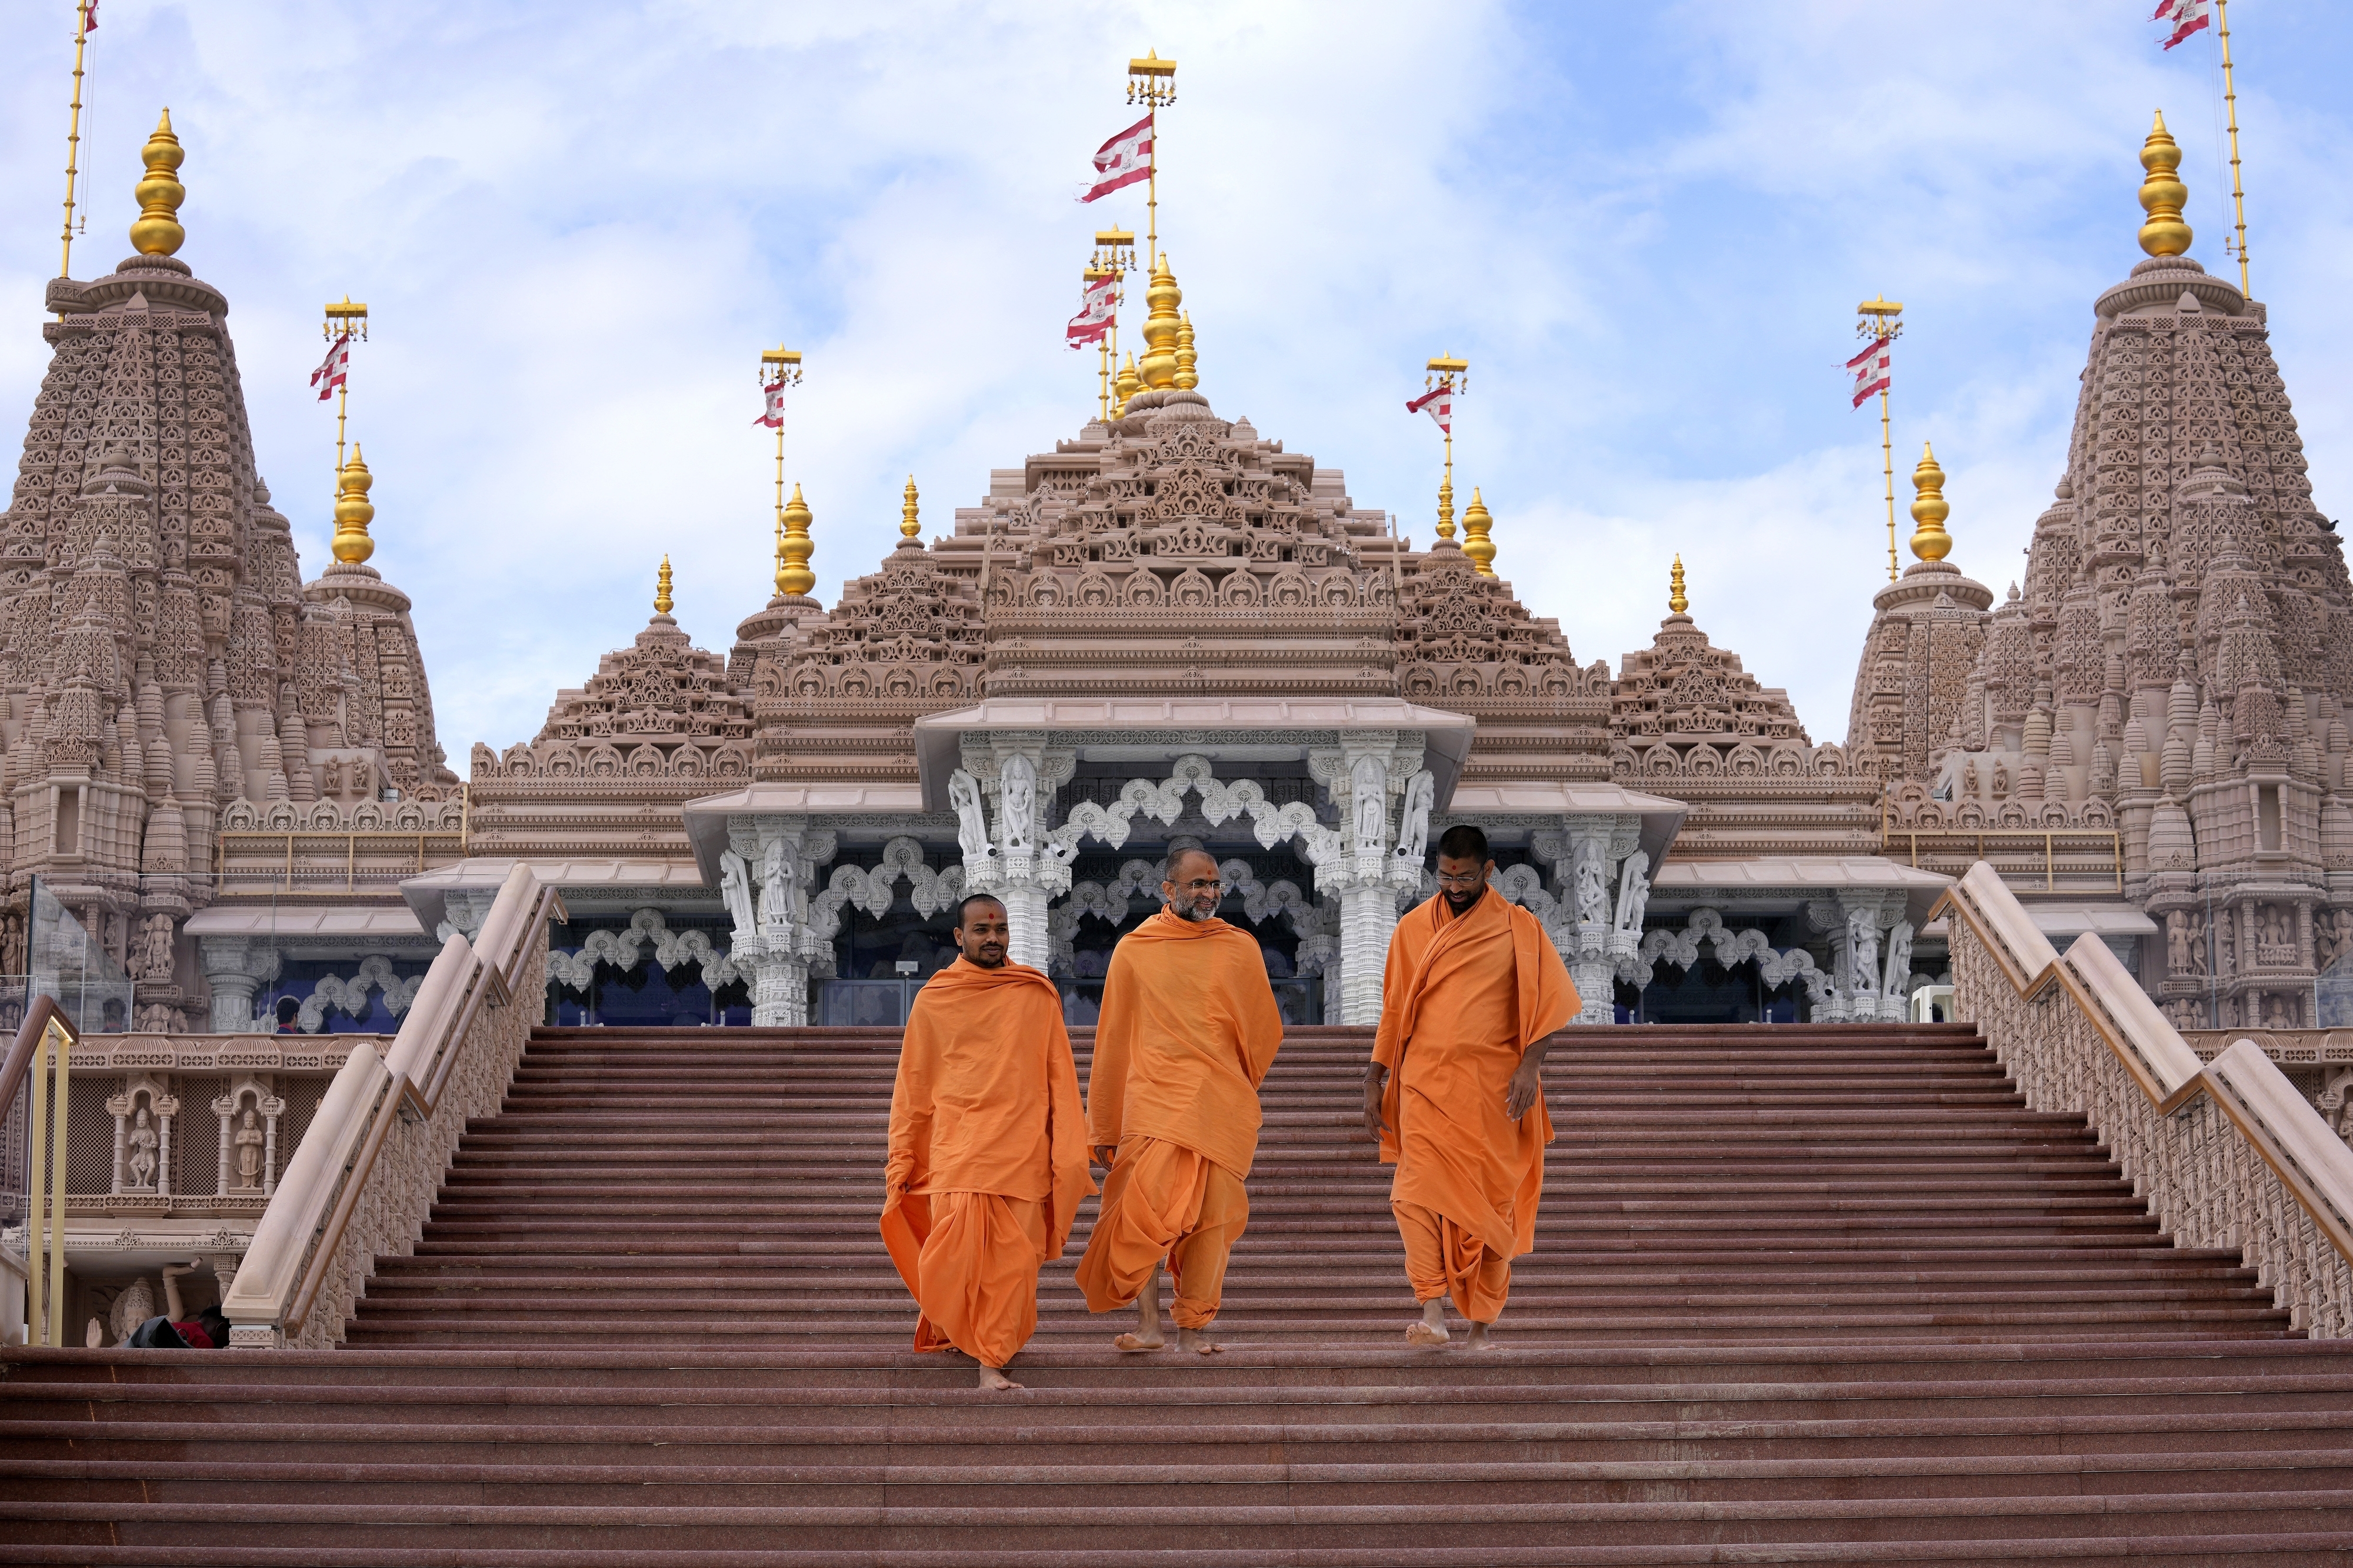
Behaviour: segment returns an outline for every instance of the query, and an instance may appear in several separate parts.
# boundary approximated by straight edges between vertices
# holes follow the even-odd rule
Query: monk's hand
[[[1505,1101],[1506,1115],[1514,1121],[1521,1120],[1541,1097],[1541,1062],[1532,1055],[1524,1058],[1508,1082]]]
[[[1094,1163],[1108,1172],[1114,1163],[1116,1153],[1116,1145],[1099,1145],[1092,1148],[1092,1152]]]
[[[1386,1126],[1381,1111],[1385,1090],[1387,1069],[1375,1063],[1367,1071],[1365,1086],[1365,1123],[1368,1135],[1377,1142],[1383,1135]]]

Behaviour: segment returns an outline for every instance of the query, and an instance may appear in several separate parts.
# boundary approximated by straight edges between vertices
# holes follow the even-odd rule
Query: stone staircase
[[[311,1353],[5,1352],[0,1394],[0,1563],[870,1568],[1810,1563],[2342,1563],[2353,1548],[2353,1346],[2303,1341],[2236,1257],[2169,1246],[2077,1119],[2031,1113],[1966,1027],[1754,1026],[1577,1029],[1555,1047],[1547,1083],[1557,1128],[1536,1255],[1521,1261],[1496,1350],[1409,1352],[1399,1247],[1357,1111],[1366,1030],[1296,1030],[1265,1086],[1266,1128],[1213,1360],[1118,1356],[1070,1282],[1072,1256],[1046,1272],[1039,1337],[1012,1368],[1028,1393],[982,1395],[965,1363],[908,1352],[913,1313],[873,1230],[895,1036],[889,1031],[539,1031],[500,1117],[470,1129],[416,1256],[383,1260],[344,1349]]]

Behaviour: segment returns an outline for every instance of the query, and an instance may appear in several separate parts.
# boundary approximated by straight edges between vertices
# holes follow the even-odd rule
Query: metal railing
[[[67,1135],[72,1050],[79,1037],[54,997],[36,997],[0,1068],[0,1123],[9,1152],[0,1200],[0,1268],[9,1300],[0,1309],[8,1339],[22,1330],[26,1342],[61,1347],[65,1297],[65,1217],[68,1169]]]

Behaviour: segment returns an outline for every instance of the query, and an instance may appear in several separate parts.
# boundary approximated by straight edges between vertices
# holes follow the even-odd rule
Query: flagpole
[[[364,303],[354,304],[346,295],[341,303],[331,302],[323,307],[325,319],[322,334],[332,345],[339,336],[347,342],[355,335],[362,341],[367,340],[368,308]],[[344,461],[349,366],[346,362],[343,376],[337,380],[337,449],[335,472],[339,494]]]
[[[59,277],[70,277],[70,250],[73,236],[73,218],[78,174],[79,125],[82,104],[85,46],[89,19],[88,0],[76,0],[77,24],[74,40],[73,88],[70,108],[69,144],[68,184],[64,205],[64,222],[61,237],[62,250]]]
[[[776,404],[776,540],[778,594],[786,594],[786,564],[785,432],[780,398]],[[761,352],[759,378],[765,398],[782,387],[798,384],[802,378],[800,353],[780,345],[776,349]]]
[[[1157,269],[1156,226],[1157,108],[1176,102],[1175,75],[1177,62],[1157,57],[1155,49],[1148,48],[1146,57],[1129,60],[1129,103],[1144,103],[1152,113],[1153,123],[1147,157],[1147,271]]]
[[[1110,418],[1113,368],[1117,361],[1116,339],[1119,306],[1124,301],[1122,288],[1125,275],[1135,264],[1133,232],[1119,228],[1098,230],[1094,236],[1095,245],[1086,276],[1091,279],[1109,278],[1113,293],[1113,310],[1108,332],[1098,340],[1102,353],[1099,400],[1101,416],[1107,424]]]
[[[1889,389],[1883,385],[1878,393],[1883,430],[1883,451],[1887,520],[1890,582],[1899,577],[1892,457],[1892,433]],[[1887,300],[1882,296],[1859,305],[1858,332],[1883,348],[1901,335],[1903,304]]]
[[[1442,427],[1444,459],[1443,473],[1439,493],[1437,532],[1440,540],[1452,541],[1456,531],[1453,509],[1451,412]],[[1427,362],[1426,389],[1433,392],[1442,390],[1451,395],[1467,387],[1467,362],[1451,356],[1451,351]]]
[[[2227,0],[2217,0],[2219,37],[2228,122],[2232,189],[2236,224],[2236,238],[2242,297],[2252,299],[2246,251],[2244,212],[2232,62],[2231,53]]]

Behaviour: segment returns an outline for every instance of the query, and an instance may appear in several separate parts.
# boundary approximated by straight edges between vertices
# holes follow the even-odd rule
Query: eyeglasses
[[[1480,885],[1485,879],[1478,872],[1458,876],[1440,874],[1436,876],[1436,881],[1441,887],[1458,889],[1463,889]]]
[[[1211,893],[1221,893],[1225,886],[1221,880],[1211,879],[1208,880],[1194,880],[1176,885],[1182,890],[1197,895]]]

